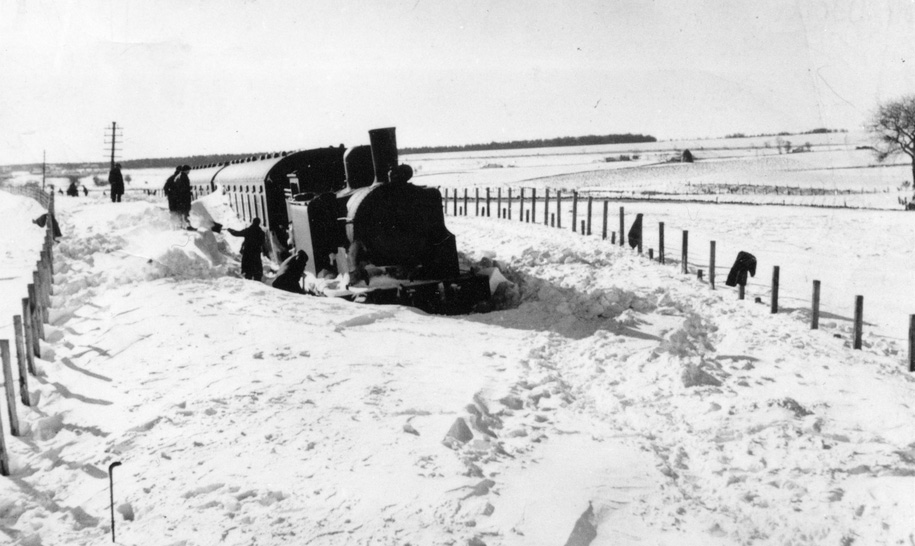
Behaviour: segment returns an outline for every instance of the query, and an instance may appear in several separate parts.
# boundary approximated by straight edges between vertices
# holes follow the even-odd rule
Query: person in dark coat
[[[122,176],[120,163],[115,163],[114,167],[110,170],[108,180],[111,192],[111,198],[112,202],[121,202],[121,197],[124,192],[124,181]]]
[[[629,246],[634,249],[639,247],[642,242],[642,220],[643,214],[639,213],[636,218],[631,227],[628,234],[628,238]]]
[[[307,253],[303,250],[300,250],[288,258],[281,264],[276,276],[272,283],[272,287],[282,290],[302,294],[304,292],[301,286],[301,280],[309,260]]]
[[[739,285],[746,286],[747,282],[747,273],[754,277],[756,269],[757,261],[754,255],[740,250],[735,261],[730,271],[725,284],[732,287]]]
[[[62,236],[60,229],[55,217],[46,213],[41,215],[31,222],[42,228],[45,228],[49,217],[50,216],[52,223],[52,233],[54,238],[56,239]]]
[[[89,192],[87,187],[85,185],[82,187],[83,189],[84,196],[88,196]]]
[[[189,218],[189,214],[191,209],[192,197],[188,173],[190,170],[190,165],[183,165],[175,181],[175,211],[178,215],[184,228],[190,227]]]
[[[176,180],[180,174],[183,166],[177,166],[174,173],[168,177],[162,191],[166,197],[169,211],[175,223],[178,224],[179,222],[177,210],[177,189]]]
[[[244,238],[241,248],[241,273],[245,279],[261,280],[263,273],[263,268],[261,259],[261,255],[264,251],[266,239],[264,232],[260,227],[260,218],[254,218],[250,226],[242,230],[226,229],[230,234]]]
[[[79,192],[75,181],[71,181],[66,193],[69,196],[78,196]]]

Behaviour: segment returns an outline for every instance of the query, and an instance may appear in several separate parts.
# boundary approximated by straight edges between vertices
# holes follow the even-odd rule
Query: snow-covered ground
[[[496,260],[517,288],[517,307],[487,314],[440,318],[397,306],[374,307],[280,292],[237,277],[237,239],[210,233],[173,230],[163,203],[131,193],[117,205],[100,198],[57,200],[63,236],[56,248],[53,324],[30,386],[33,408],[18,407],[28,433],[8,440],[13,476],[0,479],[0,536],[16,545],[110,544],[108,464],[121,461],[114,473],[117,543],[130,545],[301,544],[585,545],[590,544],[915,544],[915,379],[904,369],[904,345],[865,330],[865,350],[850,351],[847,331],[829,319],[815,332],[794,313],[769,314],[769,307],[742,300],[609,243],[562,230],[494,219],[447,217],[460,249],[472,260]],[[29,222],[41,211],[26,199],[0,192],[0,207],[11,227],[2,234],[7,291],[22,292],[44,232]],[[234,225],[216,194],[198,203],[225,225]],[[875,237],[863,228],[849,246]],[[0,299],[0,318],[18,310]]]

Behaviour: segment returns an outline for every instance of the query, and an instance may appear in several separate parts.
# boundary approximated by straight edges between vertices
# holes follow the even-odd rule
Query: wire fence
[[[626,210],[626,206],[610,205],[611,199],[603,192],[581,192],[543,188],[476,188],[444,189],[442,194],[444,214],[455,216],[488,217],[512,221],[539,224],[574,231],[586,236],[594,236],[621,246],[629,246],[629,233],[637,214]],[[677,267],[684,273],[700,277],[712,289],[726,288],[720,272],[730,270],[730,265],[719,261],[714,240],[701,245],[688,241],[688,230],[675,230],[661,222],[658,227],[657,247],[645,248],[643,244],[647,238],[644,234],[651,228],[643,219],[637,243],[632,244],[633,251],[650,257],[656,262]],[[789,311],[799,313],[810,320],[811,328],[819,328],[819,318],[824,317],[832,321],[848,321],[853,335],[852,345],[856,348],[862,347],[863,314],[858,307],[861,296],[856,296],[854,313],[846,313],[821,311],[819,297],[820,281],[813,281],[811,296],[785,291],[780,285],[780,266],[774,266],[772,280],[767,283],[764,272],[748,277],[744,285],[734,287],[740,299],[749,298],[760,303],[768,303],[773,313]],[[915,315],[908,315],[908,354],[909,370],[915,372]],[[875,337],[905,343],[905,338],[870,332]],[[786,252],[780,252],[787,261],[796,251]]]
[[[54,194],[43,191],[35,185],[4,186],[0,189],[9,193],[29,197],[37,201],[48,213],[44,215],[45,239],[32,275],[32,282],[27,285],[27,294],[21,299],[22,313],[13,315],[12,320],[17,363],[19,396],[21,405],[32,406],[28,384],[29,376],[36,377],[35,359],[41,357],[41,340],[46,339],[44,324],[49,324],[49,312],[53,290],[53,247],[55,239],[55,219]],[[19,437],[23,432],[19,423],[11,352],[9,339],[0,339],[0,357],[2,361],[4,385],[10,434]],[[0,417],[0,476],[10,476],[9,456],[6,449],[5,432]]]

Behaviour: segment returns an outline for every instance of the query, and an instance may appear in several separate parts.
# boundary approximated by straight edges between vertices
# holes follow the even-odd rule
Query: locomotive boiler
[[[277,261],[294,249],[303,250],[309,255],[308,271],[317,278],[346,276],[350,282],[331,293],[356,301],[410,305],[434,313],[449,314],[466,313],[491,297],[488,276],[460,268],[455,237],[446,229],[440,191],[411,183],[412,168],[398,163],[395,128],[369,130],[369,144],[346,148],[340,146],[260,156],[218,165],[205,165],[191,170],[189,177],[196,198],[221,187],[238,216],[247,223],[258,216],[268,233],[269,246]]]

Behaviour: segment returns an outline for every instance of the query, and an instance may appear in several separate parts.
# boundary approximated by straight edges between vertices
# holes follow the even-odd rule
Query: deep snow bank
[[[912,398],[915,384],[892,353],[847,350],[837,329],[811,332],[793,317],[708,289],[705,284],[620,249],[566,231],[480,219],[448,219],[468,259],[500,263],[518,285],[517,308],[463,317],[435,317],[398,307],[366,307],[333,299],[295,296],[219,273],[224,267],[175,229],[148,202],[76,206],[69,212],[70,246],[61,249],[56,308],[72,310],[55,318],[55,338],[45,345],[42,380],[30,386],[40,405],[24,413],[30,436],[11,441],[15,479],[0,482],[0,531],[21,544],[109,543],[107,465],[119,459],[116,495],[119,540],[125,544],[392,544],[555,545],[575,536],[593,536],[593,544],[893,544],[910,540],[915,466]],[[155,263],[174,250],[187,254],[172,271]]]

